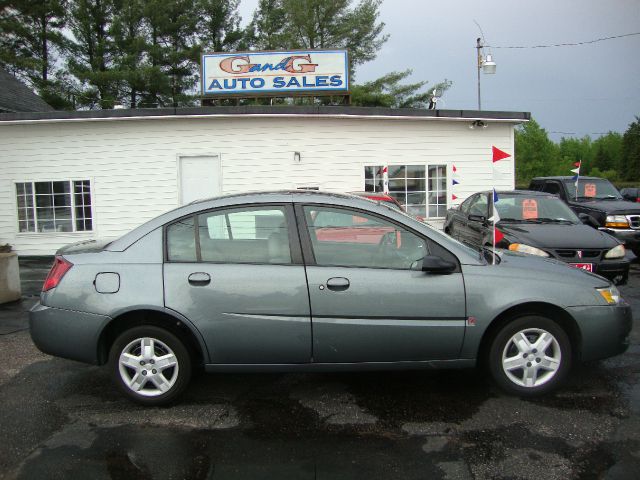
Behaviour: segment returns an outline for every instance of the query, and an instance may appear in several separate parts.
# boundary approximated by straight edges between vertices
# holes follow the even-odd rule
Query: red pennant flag
[[[492,158],[493,163],[506,158],[511,157],[511,155],[501,150],[494,146],[492,146],[492,148],[493,160]]]
[[[581,165],[581,161],[577,161],[579,162],[574,162],[574,166],[579,168]]]
[[[494,229],[494,234],[495,242],[496,244],[500,242],[504,237],[504,235],[499,229],[495,228]]]
[[[457,171],[457,169],[455,165],[454,164],[452,168],[454,173],[458,172]]]
[[[452,200],[457,200],[458,197],[454,194],[452,194]]]

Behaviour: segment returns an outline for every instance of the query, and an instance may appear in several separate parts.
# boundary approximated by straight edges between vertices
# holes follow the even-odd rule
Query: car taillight
[[[639,203],[640,203],[640,197],[638,197],[637,199],[636,197],[636,202]]]
[[[46,278],[43,286],[42,291],[45,292],[54,288],[59,284],[63,277],[67,272],[73,265],[73,264],[62,257],[56,256],[53,264],[50,271]]]

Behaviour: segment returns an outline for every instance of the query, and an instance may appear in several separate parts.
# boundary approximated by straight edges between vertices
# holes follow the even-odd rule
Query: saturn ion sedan
[[[193,369],[201,368],[208,372],[381,370],[486,366],[497,384],[510,393],[527,396],[546,393],[562,384],[574,362],[605,358],[626,351],[631,324],[631,309],[608,280],[551,259],[502,250],[492,259],[490,250],[479,252],[386,205],[353,196],[304,191],[238,194],[193,203],[161,215],[111,243],[83,242],[59,250],[38,302],[29,313],[32,340],[45,353],[98,365],[106,364],[122,393],[147,406],[173,402],[187,387]]]

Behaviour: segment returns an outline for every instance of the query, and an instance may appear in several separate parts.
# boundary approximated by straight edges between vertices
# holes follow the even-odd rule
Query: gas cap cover
[[[120,277],[118,273],[112,272],[101,272],[96,275],[94,282],[95,288],[98,293],[110,294],[118,292],[120,287]]]

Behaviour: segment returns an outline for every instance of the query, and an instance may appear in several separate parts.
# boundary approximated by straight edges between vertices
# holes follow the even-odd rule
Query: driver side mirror
[[[447,261],[438,256],[432,255],[427,255],[421,259],[415,262],[412,269],[430,273],[443,274],[451,273],[455,271],[457,266],[454,262]]]
[[[579,213],[578,216],[582,222],[584,224],[592,227],[597,229],[599,226],[596,220],[592,217],[589,215],[585,213]]]
[[[470,221],[479,222],[484,224],[487,220],[487,219],[484,215],[470,214],[468,216],[468,220]]]

